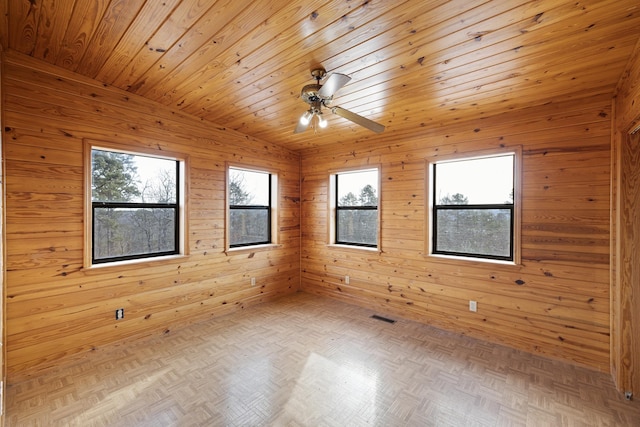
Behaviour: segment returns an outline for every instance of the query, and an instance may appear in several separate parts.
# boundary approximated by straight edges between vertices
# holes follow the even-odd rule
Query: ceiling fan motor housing
[[[301,98],[308,104],[314,106],[321,102],[326,106],[331,101],[333,97],[322,97],[319,95],[319,91],[322,85],[316,83],[314,84],[309,84],[304,86],[301,91]]]
[[[326,71],[322,68],[318,68],[311,71],[311,75],[316,81],[316,83],[306,85],[302,88],[301,93],[301,98],[308,104],[317,109],[321,107],[321,104],[327,106],[328,106],[333,97],[334,96],[321,96],[319,92],[322,86],[319,81],[326,76]]]

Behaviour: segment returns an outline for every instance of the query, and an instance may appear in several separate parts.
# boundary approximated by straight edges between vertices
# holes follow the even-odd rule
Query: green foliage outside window
[[[178,206],[177,201],[177,161],[173,160],[161,159],[103,150],[93,149],[92,154],[92,245],[92,255],[95,263],[177,253]],[[144,165],[144,170],[140,171],[139,165]]]

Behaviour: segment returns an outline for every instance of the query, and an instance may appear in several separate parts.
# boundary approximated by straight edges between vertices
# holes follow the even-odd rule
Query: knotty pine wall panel
[[[638,208],[640,201],[640,114],[640,39],[618,85],[615,106],[612,158],[613,179],[612,186],[612,214],[611,219],[613,234],[612,243],[611,272],[612,294],[612,336],[611,357],[613,377],[620,391],[630,392],[637,396],[640,391],[640,313],[640,244],[640,216]]]
[[[107,344],[143,335],[168,331],[180,325],[228,313],[299,289],[300,206],[299,155],[273,145],[203,121],[13,52],[6,52],[3,60],[4,118],[4,173],[6,186],[7,348],[7,371],[10,382]],[[188,255],[179,258],[161,261],[148,260],[131,265],[83,268],[84,238],[84,184],[83,139],[126,144],[134,151],[137,147],[183,153],[189,156],[187,207]],[[279,171],[279,247],[268,250],[225,253],[225,169],[227,161],[259,168],[272,168]],[[115,309],[125,308],[125,319],[115,322]],[[257,286],[251,287],[250,277],[257,277]]]
[[[607,97],[593,97],[545,105],[470,122],[418,128],[414,132],[386,133],[384,141],[373,144],[364,140],[327,148],[310,148],[302,151],[302,267],[301,287],[307,292],[331,297],[371,308],[371,312],[410,318],[436,326],[605,371],[609,370],[610,320],[609,269],[609,237],[611,100]],[[437,260],[426,255],[426,158],[437,156],[516,146],[522,147],[522,176],[521,264],[510,265],[468,261]],[[330,171],[368,166],[381,165],[380,214],[381,222],[381,252],[328,245],[328,187]],[[469,299],[479,302],[477,314],[468,310]]]

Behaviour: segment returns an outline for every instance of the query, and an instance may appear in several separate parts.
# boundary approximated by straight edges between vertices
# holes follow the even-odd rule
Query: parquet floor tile
[[[640,402],[625,400],[605,374],[432,328],[399,318],[394,325],[370,318],[373,311],[302,293],[298,293],[267,304],[135,342],[97,350],[79,362],[62,366],[7,388],[6,426],[145,426],[330,426],[473,426],[486,427],[521,426],[640,426]]]

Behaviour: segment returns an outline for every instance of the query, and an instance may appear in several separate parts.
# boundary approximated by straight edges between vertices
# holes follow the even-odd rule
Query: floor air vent
[[[393,324],[393,323],[397,322],[395,320],[387,318],[382,316],[376,315],[375,314],[371,316],[371,318]]]

